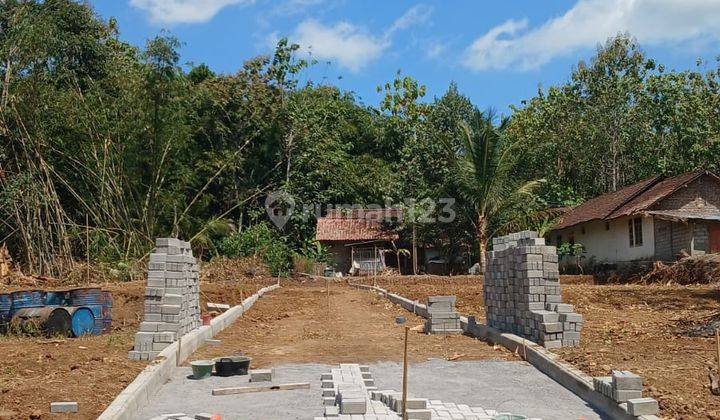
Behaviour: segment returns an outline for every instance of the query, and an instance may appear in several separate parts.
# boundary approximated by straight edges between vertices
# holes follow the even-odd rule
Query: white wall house
[[[565,242],[583,244],[586,258],[594,257],[598,262],[628,262],[654,259],[655,253],[654,220],[652,216],[637,216],[635,217],[623,217],[611,220],[596,220],[564,229],[553,231],[548,238],[552,244],[558,246]],[[632,234],[629,226],[632,222]]]
[[[672,261],[679,255],[693,255],[720,252],[720,178],[711,172],[697,171],[669,178],[659,176],[644,180],[614,192],[591,199],[567,212],[546,237],[549,243],[558,246],[564,243],[581,243],[584,247],[586,260],[593,259],[598,263],[624,263],[655,260]]]

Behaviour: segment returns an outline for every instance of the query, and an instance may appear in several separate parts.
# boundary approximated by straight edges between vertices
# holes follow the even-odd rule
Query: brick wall
[[[694,255],[700,255],[708,252],[708,228],[706,223],[700,222],[692,222],[686,223],[667,221],[669,220],[656,219],[654,224],[655,234],[655,249],[656,259],[667,261],[675,260],[677,255],[683,250]]]
[[[700,215],[715,215],[720,216],[720,183],[714,178],[709,175],[704,175],[691,183],[686,187],[679,190],[661,201],[651,208],[651,210],[679,210]]]

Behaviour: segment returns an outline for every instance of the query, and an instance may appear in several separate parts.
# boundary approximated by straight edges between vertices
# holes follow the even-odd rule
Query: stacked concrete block
[[[460,322],[460,315],[455,309],[456,296],[432,296],[427,299],[428,320],[425,323],[425,333],[440,333],[444,334],[457,333],[462,333],[462,328]]]
[[[658,414],[659,410],[659,404],[655,399],[651,398],[640,398],[636,399],[632,399],[628,400],[627,405],[627,409],[629,414],[636,416],[647,415],[654,415]]]
[[[148,277],[144,303],[145,315],[135,339],[134,349],[129,353],[129,358],[137,360],[153,360],[164,349],[183,335],[201,326],[199,295],[199,267],[188,242],[173,238],[157,238],[155,251],[150,254],[148,266]]]
[[[635,415],[656,415],[659,409],[657,401],[651,398],[642,398],[642,392],[643,388],[642,379],[640,376],[629,371],[613,371],[611,376],[597,377],[593,378],[594,390],[620,404],[626,404],[628,413]]]
[[[484,290],[486,313],[488,325],[499,330],[512,333],[529,339],[548,348],[555,348],[579,345],[580,335],[583,320],[581,315],[575,313],[572,305],[562,303],[559,280],[558,258],[555,247],[546,245],[543,238],[539,238],[537,232],[524,231],[493,239],[493,250],[487,253]]]
[[[375,386],[369,367],[355,364],[341,364],[339,368],[332,369],[330,373],[322,374],[320,378],[325,414],[321,417],[315,417],[314,420],[337,419],[380,420],[401,420],[403,411],[402,392],[394,390],[378,390]],[[498,412],[494,410],[486,410],[480,407],[472,407],[462,404],[447,403],[437,400],[430,400],[408,396],[407,401],[407,418],[413,420],[429,420],[439,418],[445,419],[484,420],[491,420],[500,414],[514,419],[511,414]]]

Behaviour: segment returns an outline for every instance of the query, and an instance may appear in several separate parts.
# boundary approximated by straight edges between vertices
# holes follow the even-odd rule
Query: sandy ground
[[[662,417],[681,419],[720,419],[720,398],[710,394],[708,374],[710,369],[716,369],[714,338],[688,337],[686,333],[689,327],[704,323],[709,318],[718,314],[720,294],[716,286],[598,285],[593,285],[574,276],[561,278],[563,301],[576,305],[577,311],[586,318],[580,347],[556,351],[565,359],[592,376],[608,375],[612,369],[632,370],[644,377],[645,395],[659,399]],[[455,294],[458,298],[458,306],[463,314],[473,314],[484,320],[482,285],[482,277],[463,276],[450,278],[424,276],[419,278],[401,277],[378,279],[377,284],[410,298],[423,300],[430,295]],[[374,279],[367,279],[365,283],[372,284]]]
[[[81,412],[72,418],[95,419],[109,404],[137,375],[147,363],[127,360],[127,352],[132,349],[135,333],[143,315],[144,281],[101,285],[113,293],[113,328],[111,333],[100,336],[73,339],[0,336],[0,418],[49,418],[50,403],[54,401],[78,401]],[[250,282],[237,282],[232,285],[212,283],[202,283],[201,302],[218,301],[236,304],[259,288],[275,282],[271,279],[259,280]],[[11,286],[0,286],[0,291],[4,292],[17,289]]]
[[[402,361],[403,329],[387,321],[399,316],[407,317],[407,325],[413,327],[422,325],[423,319],[405,311],[389,302],[370,293],[335,284],[331,286],[329,300],[325,282],[284,283],[282,288],[261,298],[249,312],[216,337],[221,340],[221,345],[216,347],[206,347],[193,355],[192,359],[206,359],[231,354],[243,353],[253,358],[253,366],[258,367],[307,362],[328,364],[343,363],[368,363],[381,360]],[[411,331],[409,345],[410,361],[419,362],[432,358],[459,360],[518,360],[506,351],[471,338],[458,335],[428,335]]]

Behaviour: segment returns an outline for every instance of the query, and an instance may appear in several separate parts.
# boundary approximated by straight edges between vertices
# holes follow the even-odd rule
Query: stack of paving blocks
[[[173,238],[157,238],[155,251],[149,256],[148,271],[148,281],[145,293],[145,310],[144,321],[140,324],[139,331],[136,335],[134,348],[129,354],[129,359],[140,360],[152,360],[165,348],[180,337],[201,325],[199,298],[199,267],[188,242]]]
[[[339,368],[333,370],[329,373],[321,374],[321,387],[325,412],[323,417],[315,417],[314,420],[334,419],[381,420],[401,420],[403,411],[402,392],[394,390],[377,390],[370,372],[369,367],[355,364],[341,364]],[[486,410],[480,407],[472,407],[462,404],[447,403],[437,400],[429,400],[422,398],[416,398],[409,396],[407,400],[407,409],[408,419],[416,420],[447,419],[476,420],[491,420],[499,415],[505,418],[514,418],[511,414],[499,413],[494,410]]]
[[[638,416],[641,415],[652,415],[657,414],[659,407],[657,401],[651,398],[643,398],[642,395],[643,386],[641,377],[628,371],[613,371],[612,376],[598,377],[593,378],[593,384],[595,391],[600,393],[620,404],[626,404],[626,408],[629,414]]]
[[[562,302],[560,293],[558,259],[555,247],[546,245],[543,238],[539,238],[537,232],[524,231],[493,239],[493,250],[487,253],[484,289],[484,295],[488,325],[501,331],[510,332],[529,339],[548,348],[554,348],[579,345],[582,316],[574,312],[573,306]]]
[[[367,366],[361,366],[357,364],[340,364],[339,368],[332,369],[330,373],[321,375],[321,383],[323,402],[326,407],[325,417],[331,417],[338,414],[347,415],[364,415],[368,411],[369,403],[369,398],[368,391],[375,390],[374,381]]]
[[[445,334],[452,333],[462,333],[459,313],[455,311],[455,306],[456,296],[430,296],[427,300],[428,318],[425,324],[425,333],[441,333]]]

